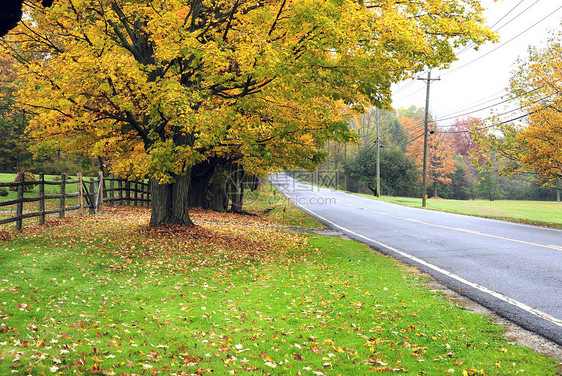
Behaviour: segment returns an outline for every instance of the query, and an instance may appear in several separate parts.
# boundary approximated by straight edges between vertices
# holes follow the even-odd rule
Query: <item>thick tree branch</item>
[[[226,27],[222,38],[225,42],[227,39],[227,35],[231,27],[234,17],[235,14],[238,7],[239,3],[240,0],[237,0],[233,7],[231,12],[230,15],[227,26]]]
[[[276,18],[273,23],[268,33],[268,37],[269,35],[270,37],[273,32],[281,15],[286,3],[286,0],[283,0],[283,3],[282,3],[278,12]]]

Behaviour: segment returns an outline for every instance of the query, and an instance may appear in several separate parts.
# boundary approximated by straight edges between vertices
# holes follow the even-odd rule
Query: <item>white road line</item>
[[[451,227],[443,225],[435,224],[411,218],[403,217],[389,214],[389,213],[380,212],[362,207],[360,207],[335,199],[339,203],[362,210],[385,216],[391,217],[397,219],[418,223],[424,225],[472,234],[493,238],[534,246],[557,250],[559,251],[562,250],[561,246],[543,244],[531,242],[510,238],[504,237],[497,235],[489,234],[473,230],[468,229]],[[325,196],[319,193],[314,193],[319,196],[325,198],[330,198],[329,196]]]
[[[444,275],[449,277],[501,300],[536,316],[549,321],[561,327],[562,327],[562,321],[545,313],[525,304],[510,298],[504,295],[477,284],[469,281],[437,266],[385,244],[368,237],[355,232],[337,224],[321,216],[298,203],[294,203],[303,210],[331,225],[357,237],[378,245],[394,252],[417,263],[425,266]]]
[[[508,222],[501,219],[476,216],[469,215],[464,213],[464,216],[470,216],[468,217],[478,218],[483,221],[501,221]],[[528,224],[515,222],[509,222],[508,223],[513,226],[525,227],[536,228],[537,225]],[[545,231],[558,232],[562,232],[562,229],[558,228],[544,227],[540,228]],[[355,195],[351,193],[342,191],[335,191],[349,196],[352,198],[359,199],[364,197]],[[463,214],[455,213],[451,212],[439,211],[441,214],[446,215],[459,216],[463,216]],[[382,201],[378,201],[370,200],[374,202],[384,203],[389,205],[404,206],[399,204]],[[422,209],[412,207],[411,208],[420,210]],[[381,213],[384,214],[389,214],[387,213]]]

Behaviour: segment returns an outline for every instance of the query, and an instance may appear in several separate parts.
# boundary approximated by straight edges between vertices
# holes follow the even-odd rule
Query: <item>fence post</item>
[[[133,204],[135,207],[138,206],[138,183],[136,180],[134,183],[134,199]]]
[[[97,195],[98,199],[98,203],[97,208],[98,208],[98,212],[103,212],[103,208],[104,190],[104,185],[105,183],[104,178],[103,171],[99,171],[98,175],[99,179],[99,186]]]
[[[115,190],[114,183],[114,175],[112,174],[110,174],[109,183],[110,181],[110,206],[114,206],[115,204],[115,199],[114,188]]]
[[[89,214],[94,214],[96,213],[95,200],[95,183],[94,178],[90,178],[90,191],[89,189],[90,203]]]
[[[123,205],[123,188],[122,179],[119,179],[118,182],[118,199],[119,205]]]
[[[39,221],[39,225],[44,225],[45,221],[45,193],[44,174],[40,172],[39,177],[39,214],[40,212]]]
[[[79,212],[80,216],[84,216],[84,199],[83,194],[84,196],[83,182],[82,173],[78,171],[77,175],[78,183],[77,182],[78,198],[78,203],[80,207]]]
[[[20,231],[22,230],[22,226],[23,218],[22,219],[23,211],[23,204],[24,186],[24,182],[25,176],[24,172],[19,172],[18,175],[18,179],[17,198],[18,200],[16,208],[16,230]]]
[[[126,181],[125,186],[125,197],[126,205],[130,205],[131,204],[130,193],[130,181]]]
[[[60,176],[61,181],[60,190],[61,197],[60,198],[60,208],[59,217],[61,218],[65,218],[65,208],[66,188],[66,174],[62,173]]]
[[[152,186],[151,181],[149,178],[147,185],[147,207],[151,207],[152,199],[151,194],[152,196]]]

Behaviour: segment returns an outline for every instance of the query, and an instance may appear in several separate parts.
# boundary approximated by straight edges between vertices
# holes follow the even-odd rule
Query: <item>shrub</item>
[[[52,180],[57,181],[61,181],[61,176],[59,175],[55,175],[52,179]],[[65,176],[65,180],[70,180],[70,177],[67,173]]]
[[[35,181],[36,177],[33,173],[29,172],[24,172],[24,181]],[[30,191],[34,189],[35,185],[31,184],[33,185],[25,185],[24,187],[24,191]],[[19,182],[19,174],[17,174],[14,180],[14,184],[15,183]],[[17,191],[17,186],[14,186],[9,188],[10,191]]]

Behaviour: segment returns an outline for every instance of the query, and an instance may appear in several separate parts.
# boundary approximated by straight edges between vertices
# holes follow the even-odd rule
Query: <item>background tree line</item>
[[[561,200],[562,176],[562,31],[553,31],[547,45],[541,48],[531,46],[527,57],[516,60],[508,89],[508,99],[520,104],[519,115],[511,119],[505,119],[493,116],[485,121],[470,117],[457,119],[449,126],[429,124],[428,161],[428,192],[435,197],[458,199],[470,199]],[[383,111],[378,114],[376,109],[362,116],[350,120],[350,127],[357,131],[359,140],[356,146],[345,145],[343,156],[340,148],[332,148],[332,160],[339,161],[346,175],[341,179],[351,191],[374,192],[376,174],[376,147],[380,147],[380,164],[381,190],[383,194],[419,197],[423,151],[423,109],[412,107],[395,111]],[[380,140],[377,145],[375,136],[378,117]]]
[[[480,119],[472,118],[456,119],[448,128],[438,128],[431,122],[429,128],[428,157],[428,197],[465,200],[472,199],[556,200],[556,189],[541,182],[540,177],[532,172],[523,170],[518,174],[506,174],[505,169],[507,161],[489,148],[490,132],[483,131],[485,125]],[[413,106],[407,109],[401,108],[396,111],[380,111],[378,115],[379,123],[379,131],[381,194],[397,196],[421,197],[421,169],[423,153],[423,109]],[[338,185],[351,191],[375,194],[376,180],[376,128],[377,110],[374,109],[365,115],[351,119],[348,125],[358,133],[358,142],[354,145],[330,145],[330,160],[320,168],[322,172],[340,170]]]

